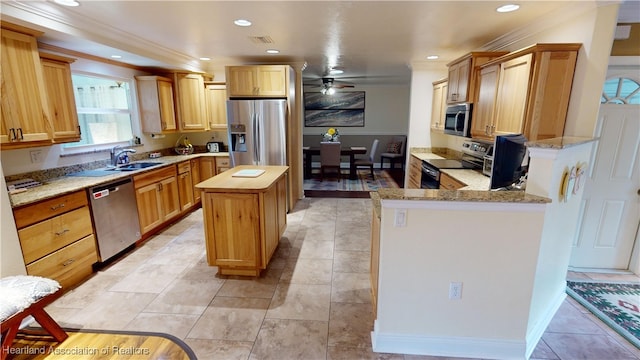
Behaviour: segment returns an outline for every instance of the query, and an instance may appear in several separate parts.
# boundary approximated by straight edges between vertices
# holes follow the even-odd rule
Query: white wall
[[[359,85],[354,88],[349,88],[341,91],[365,91],[365,114],[364,127],[338,127],[341,135],[374,135],[397,134],[407,134],[409,122],[409,107],[410,87],[406,85]],[[303,129],[303,135],[319,135],[326,131],[326,127],[305,127]],[[319,91],[317,88],[305,87],[304,92],[315,92]]]
[[[0,167],[0,210],[2,221],[0,232],[0,278],[12,275],[26,275],[26,270],[22,255],[18,236],[14,221],[12,210],[6,187],[6,183],[4,178],[4,174]]]

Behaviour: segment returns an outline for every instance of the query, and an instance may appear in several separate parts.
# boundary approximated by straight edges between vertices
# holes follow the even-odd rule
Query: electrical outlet
[[[30,150],[30,155],[31,163],[35,164],[37,163],[41,163],[42,161],[42,151],[40,150],[32,150],[31,152]]]
[[[397,227],[405,227],[406,223],[407,209],[396,209],[395,211],[394,222],[394,226]]]
[[[449,292],[449,299],[452,300],[457,300],[461,299],[462,291],[462,282],[452,282],[450,283]]]

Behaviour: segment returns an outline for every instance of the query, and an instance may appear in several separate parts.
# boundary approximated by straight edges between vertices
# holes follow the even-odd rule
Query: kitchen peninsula
[[[286,177],[289,168],[285,166],[252,166],[242,165],[234,168],[200,183],[195,186],[202,191],[202,204],[205,230],[207,259],[210,266],[218,266],[220,275],[230,275],[259,276],[261,271],[266,268],[286,227],[287,202],[286,197]]]

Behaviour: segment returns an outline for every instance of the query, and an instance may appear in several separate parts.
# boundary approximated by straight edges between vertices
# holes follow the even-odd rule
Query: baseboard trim
[[[527,333],[526,341],[527,347],[526,352],[527,360],[532,353],[555,315],[563,303],[567,296],[564,286],[558,293],[539,322],[532,327]]]
[[[440,337],[416,335],[396,334],[383,333],[379,331],[377,321],[374,325],[374,330],[371,334],[372,346],[374,352],[418,355],[441,356],[449,357],[505,359],[526,359],[526,344],[524,340],[509,340],[474,338],[458,337]]]

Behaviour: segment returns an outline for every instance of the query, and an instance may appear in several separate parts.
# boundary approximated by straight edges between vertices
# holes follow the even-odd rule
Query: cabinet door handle
[[[78,135],[82,135],[81,128],[78,124]]]
[[[66,204],[62,203],[51,207],[50,209],[53,211],[57,210],[61,208],[64,208]]]
[[[15,129],[14,128],[10,128],[9,130],[11,135],[10,137],[10,141],[14,141],[17,140],[16,133]]]
[[[75,259],[68,259],[68,260],[62,263],[62,266],[67,267],[65,266],[71,265],[74,261],[75,263]]]
[[[60,236],[66,233],[67,232],[71,231],[70,230],[65,228],[66,229],[61,230],[63,231],[55,232],[56,237],[57,236]]]
[[[24,140],[24,138],[22,128],[18,128],[19,140]]]

